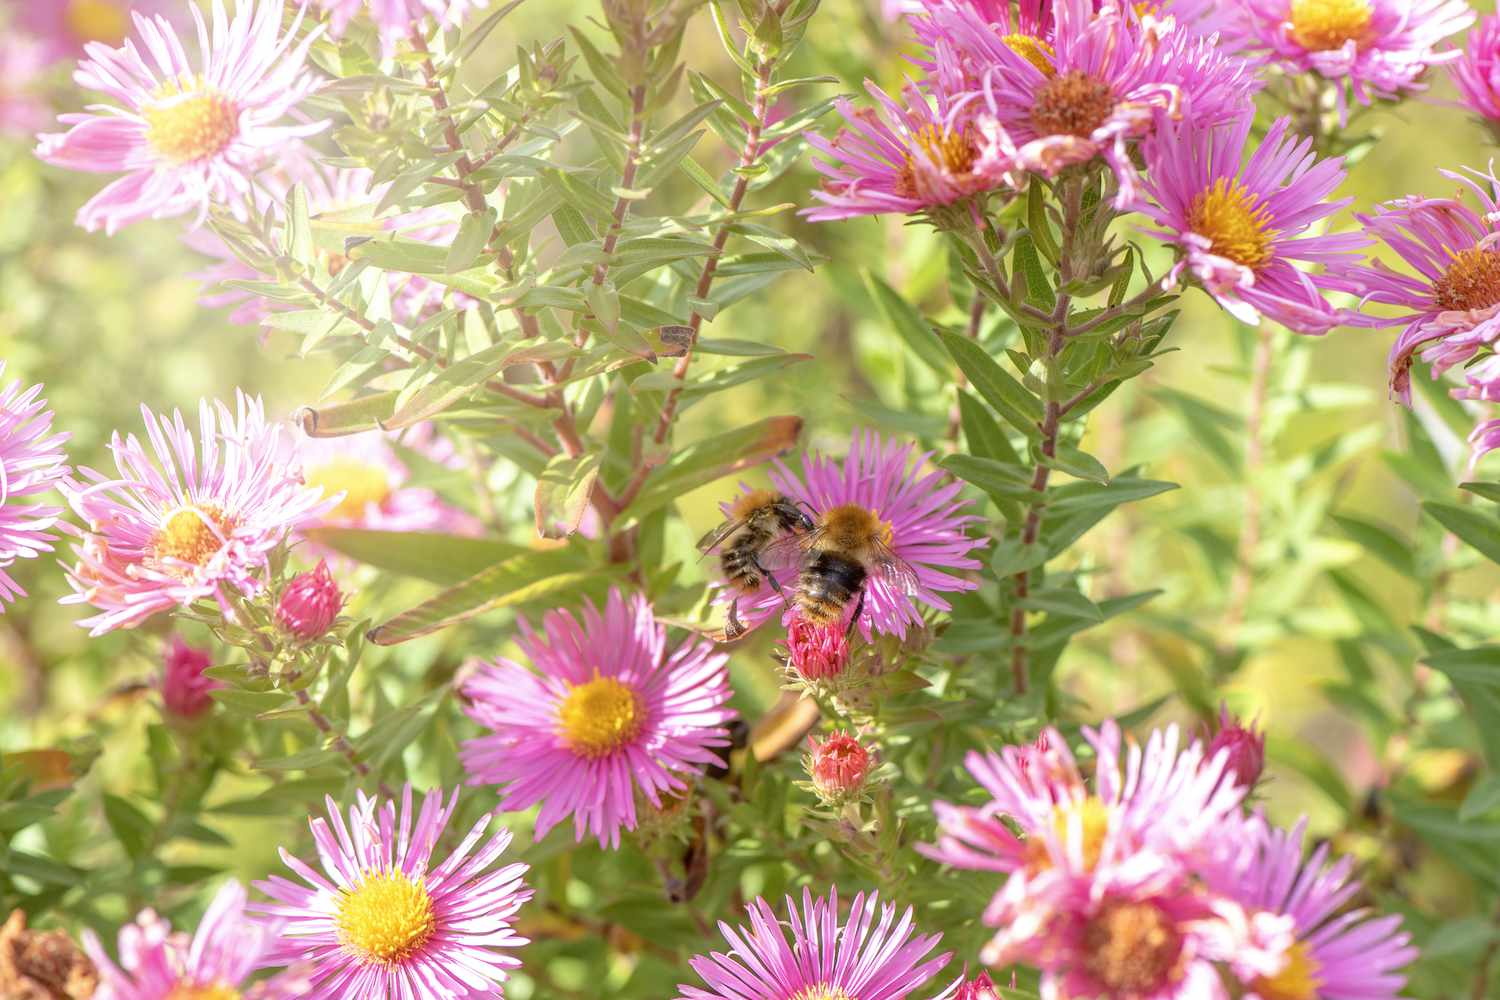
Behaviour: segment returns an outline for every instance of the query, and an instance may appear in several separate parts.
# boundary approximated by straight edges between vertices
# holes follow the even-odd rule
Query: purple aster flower
[[[815,453],[803,455],[801,477],[778,460],[770,477],[775,487],[794,501],[808,505],[815,519],[830,510],[852,504],[870,512],[889,528],[888,549],[914,572],[916,584],[911,593],[874,575],[864,583],[864,606],[857,625],[866,640],[875,632],[905,636],[908,628],[924,625],[919,603],[945,612],[951,607],[941,594],[976,589],[977,583],[954,572],[979,569],[982,565],[968,553],[988,543],[986,539],[967,536],[966,526],[982,518],[965,512],[971,502],[959,496],[963,485],[926,466],[931,453],[916,454],[916,444],[887,440],[872,431],[855,430],[847,456],[841,461]],[[747,624],[756,624],[785,610],[785,599],[765,582],[757,594],[740,597],[739,610]],[[796,587],[796,572],[777,569],[776,577],[788,594]]]
[[[1183,118],[1207,129],[1243,113],[1257,85],[1245,62],[1222,54],[1214,40],[1179,31],[1163,35],[1113,9],[1095,13],[1091,0],[1056,0],[1048,53],[999,41],[988,46],[982,86],[988,112],[995,120],[982,153],[992,172],[1000,173],[1007,166],[1052,177],[1068,166],[1101,158],[1112,168],[1119,189],[1114,204],[1124,211],[1139,201],[1140,178],[1130,152],[1133,142],[1149,135],[1160,116]]]
[[[837,888],[826,898],[816,899],[804,888],[801,910],[789,896],[785,903],[792,937],[790,944],[772,908],[760,897],[748,906],[749,928],[718,924],[731,952],[696,956],[689,963],[708,988],[680,985],[679,1000],[904,1000],[926,985],[948,963],[951,953],[927,958],[942,936],[915,934],[913,909],[908,908],[898,921],[894,904],[877,907],[877,894],[855,896],[846,921],[841,924]],[[958,986],[956,981],[932,999],[941,1000],[951,997]]]
[[[196,6],[190,7],[197,29],[201,65],[194,65],[170,21],[160,16],[134,18],[137,37],[118,49],[92,42],[74,78],[81,87],[102,92],[117,103],[59,117],[69,131],[40,136],[36,155],[57,166],[89,172],[125,174],[94,196],[79,212],[78,221],[85,229],[112,232],[138,220],[192,214],[200,223],[213,204],[242,214],[249,208],[252,176],[294,140],[321,131],[328,123],[278,125],[318,84],[304,67],[307,51],[319,32],[313,31],[296,43],[301,9],[287,32],[282,34],[283,0],[240,0],[232,20],[226,15],[223,0],[213,0],[211,29]]]
[[[246,914],[246,892],[239,883],[231,881],[220,888],[191,939],[171,933],[170,925],[151,910],[142,911],[136,921],[123,927],[119,934],[119,964],[113,961],[92,929],[83,930],[82,946],[99,971],[100,981],[93,1000],[181,1000],[186,997],[211,999],[239,997],[249,975],[275,962],[270,958],[279,930],[275,921],[258,920]],[[268,998],[274,995],[258,988],[246,997]]]
[[[1469,34],[1463,56],[1451,65],[1451,73],[1465,104],[1487,122],[1493,125],[1500,123],[1500,16],[1490,15],[1480,20],[1478,26]]]
[[[410,784],[403,789],[400,806],[359,793],[346,821],[336,802],[327,798],[328,817],[309,820],[321,872],[282,849],[281,859],[306,885],[276,875],[254,886],[273,901],[251,907],[283,922],[275,949],[276,964],[293,965],[310,985],[301,1000],[384,1000],[394,997],[441,1000],[500,995],[498,987],[521,962],[507,951],[529,942],[515,933],[510,920],[533,893],[521,880],[529,866],[519,863],[492,868],[511,842],[511,832],[502,828],[480,846],[492,816],[482,817],[442,863],[434,864],[433,853],[457,806],[457,790],[445,802],[442,790],[429,791],[416,809]]]
[[[459,26],[470,11],[487,7],[489,0],[314,0],[318,5],[328,12],[331,33],[335,38],[342,37],[350,21],[362,11],[366,10],[378,29],[384,54],[388,56],[394,53],[397,43],[407,38],[425,16],[430,16],[444,27]]]
[[[1231,863],[1209,871],[1209,885],[1251,912],[1291,918],[1294,925],[1294,940],[1281,952],[1275,970],[1246,982],[1249,995],[1265,1000],[1337,1000],[1395,1000],[1406,981],[1398,972],[1418,956],[1397,915],[1372,918],[1367,910],[1344,908],[1359,892],[1361,883],[1349,877],[1353,862],[1347,856],[1328,868],[1329,846],[1322,844],[1303,862],[1304,818],[1291,832],[1272,828],[1259,814],[1246,824],[1246,845]]]
[[[431,489],[410,484],[411,472],[396,450],[397,445],[437,464],[453,465],[451,454],[438,450],[432,425],[424,424],[398,432],[371,431],[334,438],[298,437],[298,449],[307,485],[320,488],[326,496],[341,496],[336,505],[316,520],[319,526],[395,531],[440,531],[452,534],[479,535],[483,525],[471,515],[447,503]]]
[[[1337,98],[1341,121],[1347,120],[1349,94],[1366,107],[1374,97],[1391,98],[1422,88],[1421,78],[1429,67],[1459,58],[1458,50],[1438,51],[1439,42],[1472,24],[1476,14],[1464,0],[1240,0],[1247,33],[1253,47],[1283,64],[1289,74],[1315,73],[1338,83]]]
[[[63,447],[70,435],[51,431],[53,415],[45,399],[41,398],[42,386],[37,384],[22,390],[19,380],[12,380],[0,393],[0,612],[6,603],[25,595],[25,590],[6,571],[19,559],[29,559],[52,550],[52,530],[64,508],[57,506],[18,501],[45,493],[59,486],[69,472]],[[5,362],[0,360],[0,377],[5,371]]]
[[[100,613],[80,622],[95,635],[138,624],[157,612],[211,598],[225,602],[228,592],[255,593],[270,553],[298,525],[333,507],[340,498],[323,498],[321,490],[303,485],[286,428],[266,422],[261,401],[237,392],[234,412],[220,402],[201,401],[197,443],[179,411],[169,421],[142,407],[143,419],[155,461],[135,435],[113,435],[110,446],[119,474],[112,478],[87,467],[79,471],[83,481],[67,481],[62,491],[87,529],[75,546],[78,562],[68,573],[74,592],[61,602],[92,604]]]
[[[618,847],[621,831],[637,828],[637,791],[652,808],[661,809],[663,793],[677,792],[707,764],[723,763],[715,750],[729,745],[726,726],[737,714],[728,707],[727,657],[705,642],[689,641],[668,652],[665,626],[657,621],[644,595],[625,596],[614,587],[602,613],[586,601],[581,622],[567,610],[546,613],[541,636],[520,619],[518,644],[535,669],[506,659],[484,664],[463,686],[469,716],[491,732],[465,742],[459,754],[473,784],[503,785],[502,810],[523,810],[542,803],[535,827],[538,839],[566,816],[573,815],[576,840],[590,833],[603,845]]]
[[[1301,333],[1321,334],[1349,320],[1349,315],[1328,305],[1317,279],[1292,262],[1347,268],[1358,261],[1358,251],[1372,242],[1361,233],[1308,235],[1308,227],[1345,207],[1351,199],[1328,200],[1346,176],[1340,159],[1318,160],[1312,152],[1312,141],[1289,134],[1290,119],[1279,118],[1244,161],[1255,114],[1251,110],[1230,125],[1206,131],[1192,125],[1160,122],[1156,138],[1148,145],[1150,203],[1143,210],[1160,228],[1151,234],[1177,246],[1182,253],[1170,276],[1170,288],[1186,273],[1242,323],[1256,324],[1263,315]]]

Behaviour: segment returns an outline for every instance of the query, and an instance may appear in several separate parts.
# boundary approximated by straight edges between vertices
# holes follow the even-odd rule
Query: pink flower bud
[[[343,596],[327,567],[326,560],[321,560],[313,571],[299,574],[288,583],[282,593],[275,612],[277,622],[291,636],[304,641],[319,638],[327,632],[342,608]]]
[[[811,681],[832,679],[842,674],[849,661],[849,646],[845,628],[841,625],[821,626],[811,624],[798,617],[793,619],[788,629],[786,642],[789,664],[802,678]]]
[[[870,771],[870,755],[854,736],[838,730],[820,744],[815,737],[809,737],[811,752],[806,764],[815,789],[824,800],[842,800],[856,794],[863,788]]]
[[[204,676],[203,672],[213,664],[210,651],[189,646],[180,636],[174,636],[164,658],[164,669],[160,684],[160,690],[166,710],[170,715],[184,719],[195,718],[207,712],[213,704],[208,692],[222,686],[221,682]]]
[[[1257,730],[1253,721],[1249,726],[1242,725],[1222,703],[1218,730],[1209,743],[1206,752],[1206,759],[1211,760],[1222,750],[1227,752],[1225,774],[1232,775],[1236,783],[1247,789],[1253,788],[1263,772],[1265,760],[1265,734]]]
[[[992,980],[986,973],[981,972],[977,977],[962,984],[955,995],[953,1000],[999,1000],[999,993]]]

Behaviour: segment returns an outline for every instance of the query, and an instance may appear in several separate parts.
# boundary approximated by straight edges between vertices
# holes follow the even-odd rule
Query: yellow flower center
[[[1475,247],[1453,254],[1448,268],[1434,286],[1434,303],[1440,310],[1449,311],[1483,309],[1500,303],[1500,249]]]
[[[1092,870],[1098,864],[1110,825],[1110,813],[1108,808],[1097,796],[1090,796],[1080,801],[1063,803],[1054,807],[1052,822],[1058,839],[1067,845],[1076,816],[1081,832],[1083,857],[1086,869]],[[1028,842],[1028,861],[1032,872],[1052,867],[1044,837],[1034,836]]]
[[[403,962],[419,952],[436,931],[436,920],[432,901],[424,885],[394,871],[387,873],[369,873],[358,887],[341,895],[336,916],[337,935],[345,947],[364,961],[389,965]]]
[[[1305,945],[1298,941],[1290,950],[1286,964],[1275,976],[1258,978],[1252,985],[1253,991],[1263,1000],[1316,1000],[1321,983],[1319,963],[1311,957]]]
[[[357,519],[363,516],[369,504],[380,505],[389,497],[392,491],[389,475],[385,469],[374,463],[352,458],[336,458],[306,471],[304,478],[307,485],[322,488],[324,496],[334,496],[342,490],[344,497],[328,516],[341,519]]]
[[[1291,38],[1310,52],[1340,49],[1348,40],[1360,45],[1366,40],[1373,12],[1370,0],[1292,0],[1290,10]]]
[[[201,566],[220,550],[233,530],[234,520],[212,505],[179,507],[166,518],[152,540],[152,552],[157,559]]]
[[[1030,63],[1046,76],[1050,78],[1056,76],[1053,61],[1056,52],[1049,43],[1033,36],[1021,33],[1013,33],[1005,36],[1002,40],[1005,45]]]
[[[804,988],[793,995],[789,1000],[856,1000],[839,987],[822,984],[818,984]]]
[[[1051,79],[1037,90],[1031,115],[1032,126],[1040,135],[1068,135],[1087,138],[1107,120],[1116,103],[1115,95],[1108,82],[1081,70],[1075,70]]]
[[[1270,209],[1236,179],[1218,178],[1208,190],[1197,195],[1191,203],[1188,220],[1192,232],[1209,239],[1211,252],[1253,270],[1259,270],[1274,259],[1273,241],[1278,232],[1271,227]]]
[[[1086,971],[1113,995],[1152,993],[1162,988],[1176,974],[1182,947],[1181,935],[1166,914],[1154,904],[1147,902],[1106,903],[1085,927],[1083,937],[1085,955],[1082,963]]]
[[[115,46],[122,44],[128,35],[129,19],[126,8],[121,4],[104,0],[72,0],[68,3],[64,16],[68,31],[81,42],[100,42]]]
[[[558,719],[560,734],[568,747],[580,756],[598,758],[614,752],[632,741],[639,735],[645,720],[645,706],[639,694],[629,686],[611,677],[600,677],[597,672],[593,680],[573,687],[559,708]]]
[[[142,111],[147,124],[147,140],[158,154],[174,163],[185,164],[220,153],[239,133],[238,110],[228,98],[204,88],[200,80],[187,79],[165,83],[154,93],[158,101]]]
[[[202,986],[183,983],[176,986],[165,996],[164,1000],[240,1000],[241,996],[240,992],[227,986],[219,985]]]

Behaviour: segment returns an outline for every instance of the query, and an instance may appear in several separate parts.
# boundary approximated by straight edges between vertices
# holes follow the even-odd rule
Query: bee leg
[[[725,630],[725,638],[732,641],[745,633],[746,629],[744,625],[739,619],[737,613],[737,606],[738,598],[734,598],[729,606]]]
[[[862,613],[865,604],[866,592],[865,588],[861,586],[854,610],[847,627],[846,632],[846,637],[852,636]]]
[[[776,579],[773,574],[766,570],[756,555],[752,554],[750,558],[751,564],[772,587],[775,592],[789,605],[790,601],[784,588]]]

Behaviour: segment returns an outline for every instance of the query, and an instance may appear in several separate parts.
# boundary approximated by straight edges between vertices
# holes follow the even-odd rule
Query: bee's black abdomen
[[[822,552],[802,572],[799,582],[797,603],[803,618],[815,625],[832,625],[842,620],[844,608],[852,602],[860,591],[866,579],[866,569],[859,563],[832,552]]]
[[[761,574],[755,562],[756,551],[764,544],[764,533],[747,527],[723,552],[721,565],[728,582],[743,593],[749,593],[759,589],[761,582]]]

